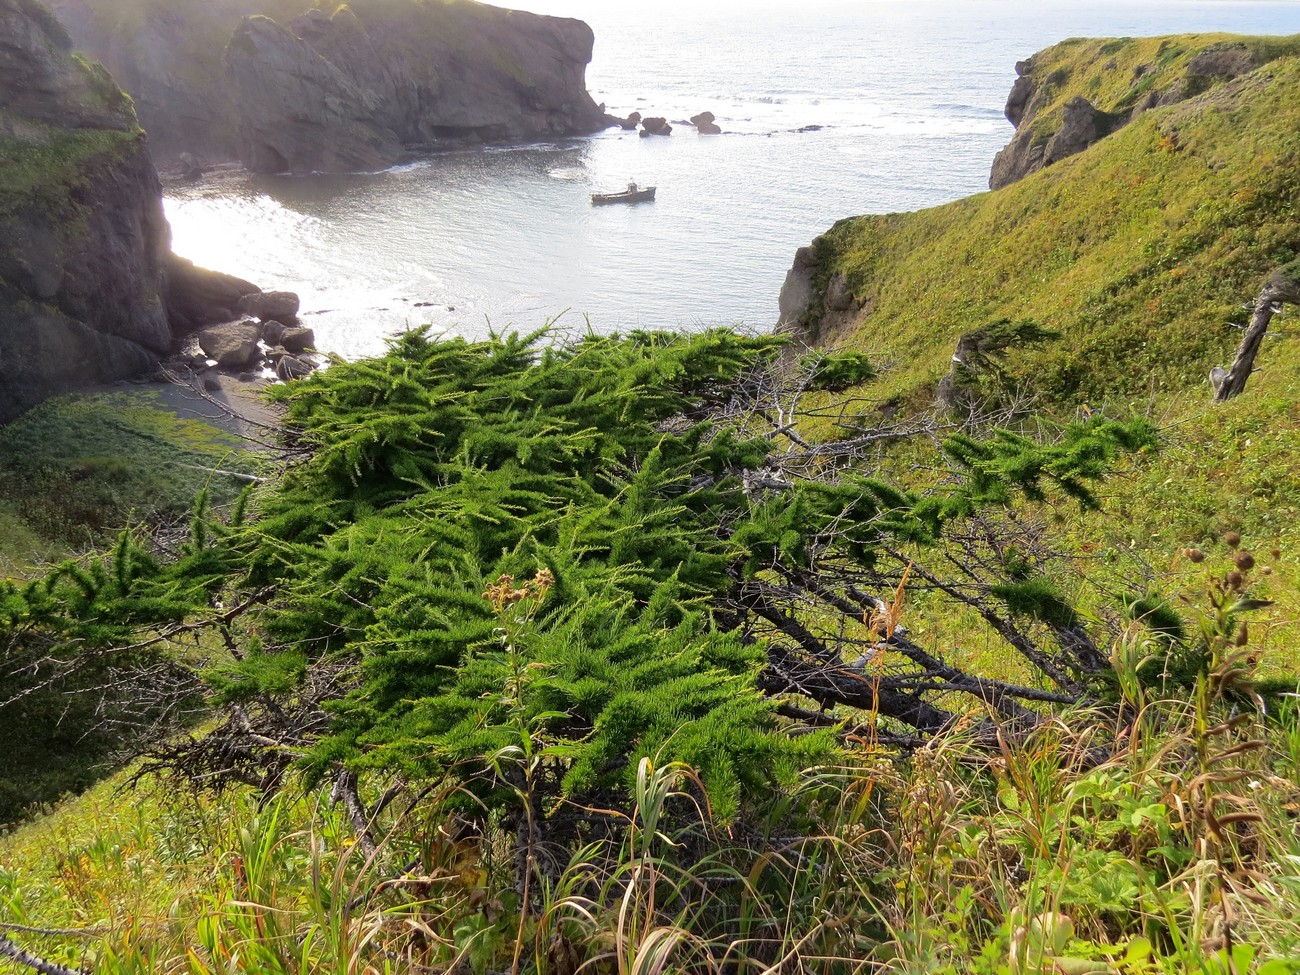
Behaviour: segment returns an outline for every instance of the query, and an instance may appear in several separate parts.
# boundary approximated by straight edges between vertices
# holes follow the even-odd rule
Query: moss
[[[126,132],[98,129],[62,129],[52,126],[35,126],[44,136],[40,141],[0,137],[0,216],[34,208],[55,218],[66,219],[75,218],[81,211],[75,194],[97,175],[143,151],[143,133],[138,129]]]

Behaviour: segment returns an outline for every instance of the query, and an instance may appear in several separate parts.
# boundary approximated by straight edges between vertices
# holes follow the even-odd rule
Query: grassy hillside
[[[1300,54],[1300,38],[1219,34],[1193,34],[1168,37],[1101,39],[1071,38],[1034,55],[1030,63],[1030,77],[1035,81],[1034,95],[1027,108],[1032,115],[1032,141],[1044,145],[1059,128],[1066,103],[1077,97],[1086,97],[1093,106],[1120,123],[1132,112],[1153,103],[1169,104],[1202,93],[1247,65],[1262,66],[1276,59]]]
[[[840,222],[817,242],[818,280],[823,286],[841,272],[861,310],[850,322],[822,317],[823,307],[812,308],[809,326],[822,342],[858,349],[893,365],[882,394],[920,405],[926,402],[948,366],[958,336],[1000,318],[1029,319],[1062,334],[1058,341],[1013,355],[1009,368],[1014,378],[1056,405],[1203,386],[1210,367],[1228,359],[1240,333],[1227,325],[1246,321],[1243,303],[1253,299],[1267,273],[1300,251],[1300,58],[1286,57],[1187,102],[1150,112],[1081,153],[1004,189],[916,213],[858,217]]]

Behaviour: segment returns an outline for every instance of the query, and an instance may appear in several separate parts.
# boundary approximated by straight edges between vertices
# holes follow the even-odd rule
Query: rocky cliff
[[[210,317],[211,295],[254,286],[186,266],[169,252],[170,233],[162,209],[160,184],[131,104],[103,68],[73,55],[70,37],[37,0],[0,0],[0,423],[49,396],[85,383],[126,377],[145,371],[172,343],[174,317],[195,325]]]
[[[511,11],[466,0],[361,0],[316,8],[307,0],[216,0],[178,5],[168,0],[52,0],[79,45],[106,64],[136,100],[141,119],[156,147],[169,157],[188,150],[212,158],[240,158],[251,170],[295,172],[365,170],[391,165],[411,146],[431,147],[447,140],[505,140],[590,132],[606,126],[608,120],[586,92],[584,78],[594,39],[589,27],[579,21]]]
[[[157,178],[130,103],[103,70],[72,56],[69,36],[35,0],[0,0],[0,377],[0,421],[46,396],[77,383],[126,376],[148,367],[152,353],[166,349],[172,339],[165,308],[165,266],[169,237]]]
[[[1044,50],[1015,65],[1017,76],[1004,111],[1017,130],[1012,140],[994,159],[989,186],[998,189],[1083,150],[1153,108],[1176,104],[1248,73],[1273,60],[1300,51],[1299,39],[1202,34],[1140,39],[1071,39]]]

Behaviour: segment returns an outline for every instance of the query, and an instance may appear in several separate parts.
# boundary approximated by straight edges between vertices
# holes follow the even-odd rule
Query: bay
[[[601,331],[738,324],[760,331],[774,325],[778,292],[795,250],[843,216],[921,209],[985,190],[992,158],[1013,133],[1002,112],[1017,60],[1069,36],[1135,36],[1204,31],[1287,34],[1300,32],[1300,3],[1283,0],[1181,0],[1039,3],[1004,0],[800,0],[665,0],[651,4],[606,0],[521,0],[516,7],[587,20],[597,36],[587,87],[613,114],[663,115],[675,122],[709,109],[725,134],[700,137],[687,125],[666,138],[643,138],[618,130],[558,142],[449,151],[380,173],[342,176],[277,177],[228,175],[196,185],[168,187],[165,202],[177,252],[197,262],[302,294],[304,320],[315,328],[320,347],[351,357],[379,352],[389,334],[418,323],[470,337],[558,320],[560,328]],[[593,208],[590,193],[620,189],[630,180],[659,187],[655,203]]]

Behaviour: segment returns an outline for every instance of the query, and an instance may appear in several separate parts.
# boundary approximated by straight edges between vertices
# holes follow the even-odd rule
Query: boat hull
[[[655,187],[649,187],[631,192],[626,192],[607,194],[591,194],[592,205],[605,205],[619,203],[635,203],[655,200]]]

